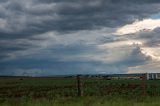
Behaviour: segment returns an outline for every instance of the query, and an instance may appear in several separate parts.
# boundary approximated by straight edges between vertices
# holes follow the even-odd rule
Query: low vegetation
[[[0,106],[160,106],[160,97],[142,97],[132,98],[111,96],[87,96],[83,97],[75,97],[77,98],[70,97],[52,98],[51,100],[47,99],[33,99],[23,98],[15,99],[17,98],[8,99],[5,101],[1,102]]]
[[[6,78],[1,77],[0,80],[0,106],[160,106],[160,81],[158,80],[152,80],[145,82],[146,85],[144,90],[144,85],[142,85],[142,80],[138,79],[128,80],[120,79],[122,80],[109,80],[102,78],[83,78],[81,79],[83,91],[83,96],[81,97],[77,96],[77,82],[76,77],[66,78],[39,78],[17,77],[4,77]],[[146,92],[145,96],[144,92]]]

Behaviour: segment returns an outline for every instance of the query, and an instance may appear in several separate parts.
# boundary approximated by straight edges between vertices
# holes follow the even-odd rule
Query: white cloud
[[[159,50],[160,52],[160,47],[155,47],[157,48],[153,47],[155,48],[147,47],[142,47],[142,53],[148,56],[152,57],[152,59],[156,61],[160,61],[160,53]]]
[[[119,28],[117,30],[115,34],[120,35],[122,35],[134,33],[141,31],[144,31],[142,32],[146,31],[150,31],[158,27],[160,27],[160,19],[145,19],[141,21],[137,21],[131,24],[126,25]]]
[[[123,39],[120,41],[118,41],[106,43],[99,45],[97,46],[100,48],[111,48],[115,47],[128,46],[136,45],[141,46],[143,45],[143,41],[139,40],[131,40],[133,39],[129,40],[130,39],[126,40],[123,40]]]

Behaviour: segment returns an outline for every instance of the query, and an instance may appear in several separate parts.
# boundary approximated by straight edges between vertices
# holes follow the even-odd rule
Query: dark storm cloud
[[[112,69],[112,72],[118,72],[120,67],[123,67],[118,65],[116,67],[111,65],[106,65],[105,63],[94,60],[95,59],[91,60],[87,58],[85,59],[81,59],[78,57],[77,56],[85,55],[89,53],[94,52],[91,54],[95,54],[96,57],[96,51],[97,51],[95,47],[87,47],[78,45],[74,45],[72,46],[58,46],[55,48],[51,48],[44,50],[42,50],[40,51],[44,53],[37,53],[34,55],[33,55],[22,57],[19,59],[2,62],[0,64],[0,68],[1,72],[0,75],[25,75],[34,75],[36,72],[37,74],[35,75],[52,75],[63,74],[61,75],[68,74],[95,74],[103,72],[106,72],[106,69]],[[66,60],[66,57],[74,57],[78,59],[67,58]]]
[[[76,46],[70,46],[65,47],[59,47],[40,51],[44,53],[38,53],[34,55],[31,55],[27,57],[26,56],[15,60],[6,61],[0,63],[1,74],[0,75],[50,75],[63,74],[61,75],[68,74],[91,74],[108,73],[106,74],[113,73],[123,73],[127,72],[127,67],[129,66],[133,66],[137,64],[143,64],[144,60],[149,60],[144,56],[143,56],[139,50],[139,48],[135,47],[133,49],[129,50],[131,53],[127,53],[132,56],[127,56],[125,59],[121,60],[117,60],[114,64],[106,59],[106,62],[104,62],[94,59],[97,56],[101,54],[94,52],[98,50],[97,49],[93,47],[88,47],[82,46],[84,47]],[[89,58],[83,59],[79,58],[78,54],[79,55],[83,57],[84,56],[88,54],[88,53],[93,55],[92,59],[87,59]],[[75,57],[74,59],[70,58],[64,59],[67,57]],[[132,55],[133,54],[135,58],[133,60]],[[105,52],[103,51],[98,51],[101,52]]]
[[[7,73],[16,74],[23,70],[31,70],[34,68],[36,74],[38,69],[42,69],[37,65],[44,65],[45,68],[49,67],[48,72],[49,74],[51,70],[54,70],[53,73],[67,73],[66,70],[77,70],[76,72],[72,71],[68,71],[68,73],[76,73],[80,72],[82,73],[93,72],[89,70],[91,70],[95,73],[99,71],[101,72],[105,72],[106,67],[114,72],[122,71],[120,72],[126,72],[128,66],[134,66],[137,64],[142,64],[146,61],[150,60],[148,57],[143,55],[139,50],[134,47],[126,47],[124,50],[129,51],[128,57],[124,58],[125,53],[121,52],[116,53],[118,49],[119,52],[124,49],[120,45],[120,47],[114,50],[111,49],[115,48],[99,49],[97,46],[100,44],[118,42],[125,39],[121,37],[117,37],[111,33],[117,28],[123,25],[134,22],[136,20],[141,20],[150,16],[160,11],[160,0],[0,0],[0,66],[1,70],[5,70],[1,73]],[[113,62],[110,60],[103,58],[106,56],[113,58]],[[148,41],[148,45],[153,45],[153,42]],[[10,71],[10,68],[14,68],[15,73]],[[104,32],[100,30],[104,28],[108,28]],[[115,58],[117,55],[121,55],[119,57]],[[132,56],[136,57],[133,60]],[[155,37],[153,41],[156,41]],[[61,63],[64,68],[62,68]],[[110,64],[115,64],[113,66]]]
[[[27,56],[23,56],[19,58],[8,61],[5,61],[0,63],[1,75],[6,75],[6,73],[8,73],[14,75],[23,75],[25,72],[25,75],[34,75],[35,73],[39,73],[35,75],[42,75],[61,74],[88,74],[93,73],[91,74],[104,73],[123,73],[127,72],[127,67],[131,66],[135,66],[138,64],[143,64],[148,61],[150,60],[150,58],[142,54],[140,48],[136,46],[131,47],[123,47],[118,49],[112,50],[109,52],[105,50],[99,50],[93,46],[90,46],[74,45],[72,46],[57,46],[53,48],[49,48],[42,50],[41,49],[39,53],[29,55]],[[109,57],[103,60],[103,55]],[[107,59],[109,58],[113,58],[111,60]],[[120,56],[121,57],[116,57],[116,56]],[[89,56],[87,55],[91,55],[91,57]],[[134,56],[134,58],[131,57]]]
[[[58,14],[61,19],[58,21],[52,23],[52,25],[56,25],[57,27],[53,29],[60,31],[68,31],[77,30],[92,29],[102,27],[115,27],[123,25],[127,23],[130,23],[136,20],[137,19],[142,19],[145,17],[147,17],[159,11],[158,5],[156,4],[149,3],[143,2],[135,2],[137,3],[125,1],[119,2],[107,0],[102,0],[98,1],[96,0],[88,1],[88,2],[81,0],[83,1],[69,2],[61,2],[57,4],[58,9],[57,9],[56,13]],[[155,9],[150,9],[153,8]]]
[[[28,1],[20,0],[22,1],[16,0],[9,1],[10,1],[1,2],[0,7],[1,18],[0,19],[1,26],[0,27],[0,36],[3,38],[13,38],[11,39],[18,37],[22,38],[25,37],[29,37],[36,34],[39,34],[53,30],[58,32],[84,30],[101,28],[102,27],[116,27],[130,23],[138,19],[142,19],[151,15],[157,12],[159,12],[159,1],[155,0],[149,1],[151,0],[143,0],[139,1],[131,0],[121,0],[117,1],[111,0],[86,0],[75,0],[67,0],[49,1],[51,0],[44,1],[40,0],[26,0]]]
[[[159,6],[158,1],[151,0],[153,2],[146,0],[137,1],[133,0],[121,0],[117,1],[111,0],[87,0],[66,1],[62,0],[58,1],[41,1],[31,0],[25,1],[11,0],[13,1],[8,1],[5,3],[1,3],[1,8],[3,8],[0,12],[5,13],[2,19],[5,19],[2,21],[7,21],[6,26],[7,29],[2,29],[2,32],[8,32],[8,30],[12,32],[23,33],[21,32],[26,31],[29,33],[29,31],[33,32],[35,31],[40,33],[50,31],[48,30],[65,31],[82,30],[98,28],[99,27],[115,27],[126,24],[126,23],[130,23],[138,19],[142,19],[151,15],[159,11]]]

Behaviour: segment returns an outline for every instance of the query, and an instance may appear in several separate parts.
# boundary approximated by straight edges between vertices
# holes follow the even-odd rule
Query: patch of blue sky
[[[151,16],[152,19],[160,19],[160,12]]]

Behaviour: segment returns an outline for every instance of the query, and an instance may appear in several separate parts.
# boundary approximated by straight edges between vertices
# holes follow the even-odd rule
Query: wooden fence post
[[[142,94],[143,96],[147,96],[147,74],[143,74],[142,79]]]
[[[77,75],[77,90],[78,96],[83,96],[83,87],[80,77],[80,75]]]

